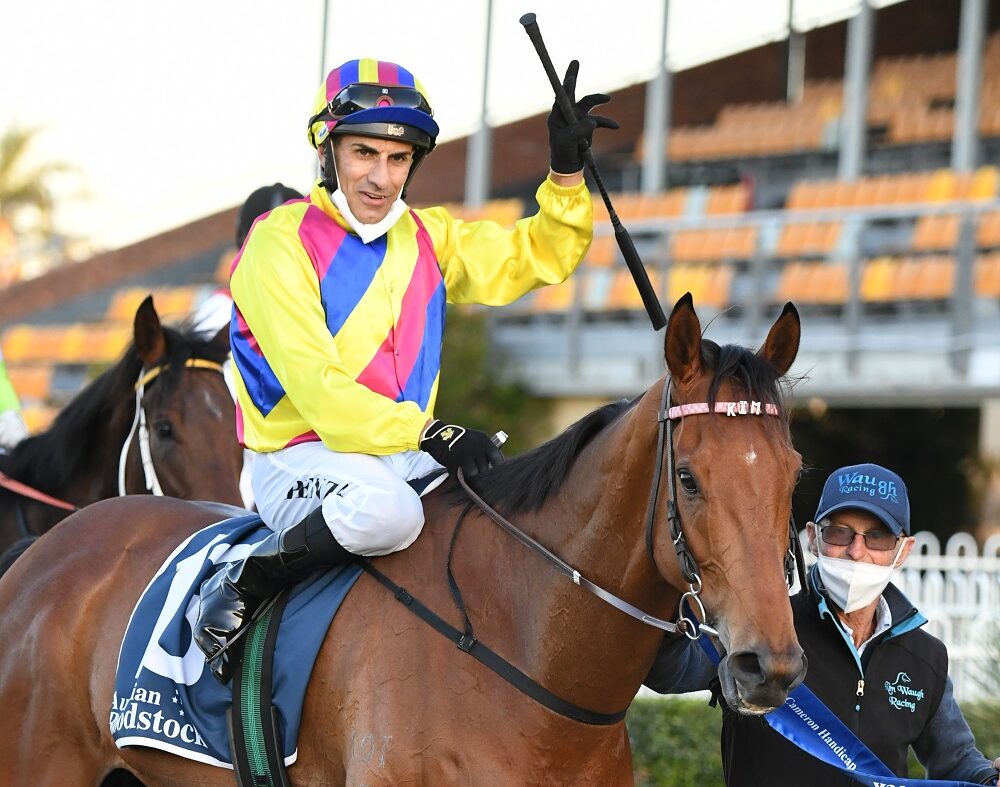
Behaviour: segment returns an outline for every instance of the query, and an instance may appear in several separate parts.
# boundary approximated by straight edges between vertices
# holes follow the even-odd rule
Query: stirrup
[[[205,660],[211,669],[211,664],[222,656],[249,631],[252,626],[261,616],[265,614],[277,603],[278,599],[283,591],[279,591],[268,599],[265,603],[261,605],[246,624],[231,638],[211,656],[205,656]]]

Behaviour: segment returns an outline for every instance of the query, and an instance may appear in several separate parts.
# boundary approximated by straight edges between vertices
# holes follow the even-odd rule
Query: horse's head
[[[147,429],[150,462],[164,494],[187,499],[216,501],[241,505],[239,478],[242,465],[242,452],[235,434],[235,406],[221,369],[229,351],[228,327],[210,339],[162,326],[150,296],[137,309],[134,322],[134,350],[142,364],[141,402]],[[141,440],[141,425],[137,425],[130,454],[127,483],[128,491],[145,491]],[[136,411],[129,408],[129,418]]]
[[[786,556],[790,548],[791,499],[800,469],[800,456],[792,446],[778,386],[796,357],[800,336],[798,311],[789,303],[772,327],[763,346],[756,353],[739,346],[722,346],[703,339],[689,293],[676,304],[668,322],[665,345],[672,406],[707,402],[715,413],[679,415],[673,427],[673,477],[680,527],[703,583],[701,596],[710,624],[717,629],[726,654],[718,670],[724,694],[731,707],[747,713],[763,713],[779,705],[805,675],[805,660],[794,631],[786,581]],[[664,511],[657,516],[653,550],[656,562],[672,585],[686,589],[689,582],[682,578]],[[717,412],[716,402],[737,403],[726,412]]]

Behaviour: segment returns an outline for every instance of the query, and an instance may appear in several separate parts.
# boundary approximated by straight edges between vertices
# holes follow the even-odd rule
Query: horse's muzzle
[[[757,715],[766,713],[783,704],[789,693],[802,682],[806,674],[807,660],[800,647],[796,647],[787,653],[760,652],[745,650],[725,656],[719,666],[719,674],[723,695],[730,708],[747,715]]]

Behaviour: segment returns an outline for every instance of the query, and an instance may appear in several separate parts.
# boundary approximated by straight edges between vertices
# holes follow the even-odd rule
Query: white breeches
[[[407,484],[408,480],[419,478],[441,467],[429,454],[419,451],[410,451],[384,456],[332,452],[319,442],[309,442],[273,452],[257,454],[251,466],[252,485],[258,510],[263,520],[272,530],[280,531],[297,523],[322,504],[324,519],[333,535],[344,548],[355,554],[366,556],[384,555],[406,548],[418,537],[424,523],[423,508],[418,494]]]

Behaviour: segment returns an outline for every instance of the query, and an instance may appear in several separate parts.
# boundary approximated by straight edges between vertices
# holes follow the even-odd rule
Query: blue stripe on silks
[[[230,333],[231,345],[234,362],[238,368],[240,376],[255,407],[265,418],[285,395],[285,391],[265,359],[251,348],[249,340],[236,329],[234,317]]]
[[[321,300],[326,316],[327,327],[335,337],[364,296],[383,262],[387,247],[387,236],[383,236],[369,244],[365,244],[356,236],[348,234],[343,240],[320,285]]]
[[[398,401],[412,401],[417,403],[422,410],[426,409],[434,383],[440,369],[440,361],[446,311],[446,292],[444,282],[441,280],[427,306],[424,335],[418,357]]]

